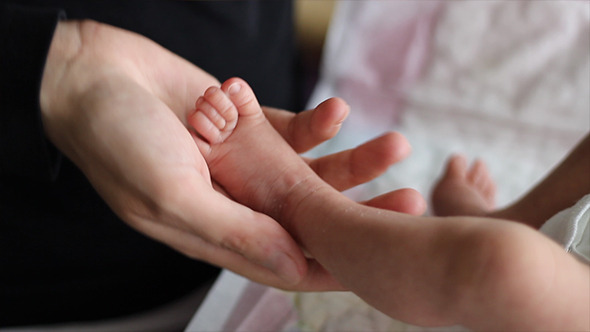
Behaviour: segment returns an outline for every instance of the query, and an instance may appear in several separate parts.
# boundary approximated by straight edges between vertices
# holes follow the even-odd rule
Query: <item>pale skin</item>
[[[589,330],[590,269],[530,226],[507,220],[483,217],[420,217],[384,210],[355,203],[332,188],[311,172],[266,120],[252,91],[243,80],[234,77],[218,87],[213,85],[196,103],[194,113],[190,114],[188,120],[195,130],[194,138],[208,163],[212,174],[231,196],[256,210],[270,215],[291,233],[297,241],[343,285],[373,306],[394,318],[415,324],[429,326],[460,324],[476,330]],[[489,189],[486,185],[474,188],[467,176],[468,170],[450,165],[451,173],[464,179],[459,180],[445,175],[439,186],[439,195],[444,191],[470,190],[485,196]],[[588,166],[588,139],[582,149],[574,150],[572,164],[585,163],[580,167]],[[211,113],[217,113],[228,120],[221,125],[211,119]],[[484,197],[483,205],[491,203]],[[587,182],[583,190],[590,191]],[[454,205],[458,210],[466,206]]]
[[[212,178],[208,168],[187,127],[186,116],[194,106],[194,96],[202,94],[208,86],[219,84],[214,77],[144,37],[121,29],[91,21],[63,21],[58,24],[50,49],[43,75],[40,96],[43,125],[49,139],[81,169],[104,200],[130,226],[188,256],[230,269],[258,282],[287,289],[308,290],[340,289],[341,285],[314,260],[306,258],[297,243],[276,221],[228,198],[219,186],[215,174]],[[354,149],[314,160],[306,160],[306,166],[339,190],[347,189],[376,177],[407,154],[405,142],[395,137],[386,137],[371,141]],[[265,113],[284,141],[296,151],[303,152],[334,136],[348,113],[348,107],[342,100],[334,98],[323,103],[316,108],[296,115],[282,110],[264,108]],[[372,200],[366,203],[420,215],[426,205],[419,194],[410,190],[398,190]],[[377,162],[369,168],[355,158],[356,154],[371,158]]]

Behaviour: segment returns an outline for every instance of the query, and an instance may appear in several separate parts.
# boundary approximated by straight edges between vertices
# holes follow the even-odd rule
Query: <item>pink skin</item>
[[[263,212],[280,221],[282,206],[274,203],[284,201],[283,193],[288,193],[304,179],[312,179],[320,185],[325,184],[287,144],[269,124],[250,87],[240,79],[235,78],[227,81],[220,87],[210,87],[207,91],[196,103],[196,112],[187,119],[196,131],[195,140],[209,166],[212,177],[216,179],[233,198],[257,211]],[[262,175],[257,173],[258,165],[253,163],[247,172],[237,172],[232,165],[241,163],[245,158],[239,154],[242,150],[235,146],[259,146],[267,142],[270,149],[247,149],[247,160],[268,163],[272,165],[288,165],[283,169]],[[243,175],[253,173],[255,177],[265,178],[268,183],[274,183],[281,187],[269,189]],[[211,117],[210,109],[215,109],[225,118],[225,122],[217,121],[215,117]]]
[[[250,144],[257,146],[263,142],[272,142],[273,149],[280,155],[270,155],[261,149],[249,149],[248,154],[260,154],[256,157],[249,156],[248,160],[270,160],[277,157],[276,164],[287,164],[281,159],[286,158],[294,178],[314,178],[324,184],[317,175],[330,183],[334,183],[337,190],[349,189],[350,184],[347,178],[354,178],[358,182],[365,182],[381,174],[392,164],[406,157],[411,149],[404,137],[397,133],[387,133],[354,149],[341,152],[331,156],[330,164],[322,158],[311,161],[309,167],[305,164],[306,160],[293,153],[281,153],[285,151],[293,151],[269,124],[250,87],[240,79],[234,78],[227,81],[220,87],[211,87],[195,102],[195,112],[187,118],[189,123],[196,131],[194,135],[195,141],[209,165],[212,177],[223,184],[224,188],[231,196],[258,211],[277,217],[271,212],[274,208],[267,208],[268,202],[277,201],[279,197],[271,197],[263,188],[247,189],[256,186],[244,179],[223,159],[235,155],[235,145]],[[391,209],[415,215],[421,215],[427,206],[420,194],[411,189],[400,189],[364,202],[366,205]],[[351,165],[350,170],[354,173],[339,172],[333,167],[335,159]],[[326,118],[310,123],[317,126],[331,122],[333,114],[326,112],[317,114]],[[249,190],[262,193],[259,195],[241,194],[253,192]],[[374,163],[366,163],[366,160],[374,160]],[[256,196],[257,202],[251,201]],[[220,115],[225,121],[219,120]],[[335,101],[329,99],[326,103]],[[287,192],[277,190],[273,192]]]
[[[489,173],[486,166],[481,160],[476,160],[468,169],[466,158],[460,155],[456,155],[451,157],[447,163],[446,169],[434,188],[432,195],[433,210],[437,216],[484,216],[495,208],[495,195],[496,189],[495,184]]]

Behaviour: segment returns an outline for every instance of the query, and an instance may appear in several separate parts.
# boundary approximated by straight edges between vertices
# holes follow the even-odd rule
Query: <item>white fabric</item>
[[[582,198],[578,203],[571,207],[558,213],[550,219],[541,227],[540,231],[548,236],[563,246],[566,251],[570,252],[586,263],[590,265],[590,194]]]

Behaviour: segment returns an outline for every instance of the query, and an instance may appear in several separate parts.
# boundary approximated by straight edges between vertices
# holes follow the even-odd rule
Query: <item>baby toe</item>
[[[202,111],[198,111],[189,118],[189,123],[195,130],[198,134],[211,144],[218,143],[222,141],[221,134],[219,129]]]
[[[238,110],[239,115],[246,116],[258,114],[262,114],[262,110],[251,87],[243,80],[239,78],[232,78],[223,83],[222,88]]]
[[[209,118],[209,119],[217,128],[222,129],[226,126],[226,121],[222,115],[218,111],[218,110],[205,99],[200,96],[196,103],[196,109],[202,113]]]
[[[219,127],[220,129],[224,129],[228,123],[237,120],[238,112],[233,103],[223,90],[217,87],[210,87],[206,92],[203,97],[211,106],[215,111],[218,116],[224,120],[223,126]]]

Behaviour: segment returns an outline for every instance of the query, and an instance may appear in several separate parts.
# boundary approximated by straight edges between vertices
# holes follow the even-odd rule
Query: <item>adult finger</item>
[[[262,107],[267,118],[272,125],[297,153],[301,153],[307,151],[321,143],[335,136],[338,132],[343,122],[348,115],[349,111],[349,107],[341,98],[331,98],[318,105],[315,109],[304,111],[298,114],[286,111],[268,107]]]
[[[369,181],[384,173],[391,165],[407,157],[411,151],[411,147],[403,135],[395,132],[390,132],[363,144],[355,148],[330,155],[309,161],[310,167],[323,179],[335,188],[341,191]]]
[[[395,211],[412,215],[421,215],[426,211],[427,204],[422,195],[415,190],[409,188],[405,188],[383,194],[366,201],[360,203],[368,206]]]

